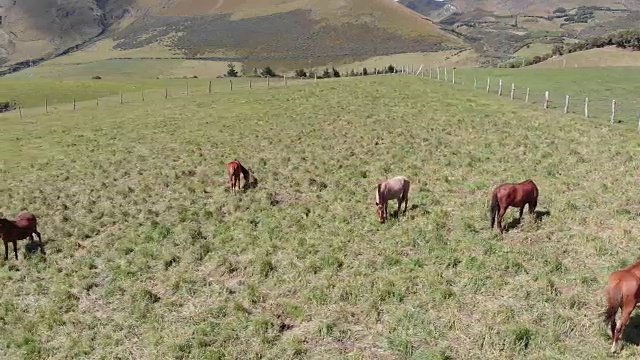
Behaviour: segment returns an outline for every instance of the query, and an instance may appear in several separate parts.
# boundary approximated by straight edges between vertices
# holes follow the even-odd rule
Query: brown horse
[[[398,203],[397,217],[399,215],[402,203],[404,201],[404,210],[403,214],[406,214],[408,201],[408,195],[410,188],[410,182],[405,176],[397,176],[377,184],[376,197],[377,214],[381,223],[384,223],[388,215],[387,211],[388,201],[396,199]]]
[[[37,235],[40,244],[42,244],[41,236],[37,229],[37,220],[35,215],[25,211],[21,211],[17,216],[15,220],[9,220],[5,218],[0,218],[0,236],[3,240],[5,251],[4,261],[8,260],[8,243],[12,242],[16,261],[18,259],[17,242],[18,240],[22,240],[28,237],[32,243],[34,240],[33,234]]]
[[[605,324],[610,324],[612,340],[611,352],[615,352],[617,343],[625,327],[629,323],[630,316],[636,305],[640,300],[640,257],[635,263],[623,269],[614,272],[609,275],[608,285],[606,289],[606,296],[608,305],[606,309],[603,313]],[[615,318],[617,313],[620,308],[622,309],[620,323],[616,326]]]
[[[240,174],[242,174],[245,181],[245,185],[249,184],[250,178],[250,172],[236,159],[226,164],[226,169],[228,177],[228,182],[232,193],[236,194],[236,187],[239,191],[240,187]]]
[[[495,188],[492,193],[490,208],[490,220],[491,228],[493,228],[497,218],[497,226],[500,233],[503,233],[502,220],[507,210],[510,206],[519,208],[519,218],[521,221],[523,213],[524,207],[528,203],[529,214],[533,214],[537,205],[538,195],[538,188],[530,178],[520,183],[504,183]]]

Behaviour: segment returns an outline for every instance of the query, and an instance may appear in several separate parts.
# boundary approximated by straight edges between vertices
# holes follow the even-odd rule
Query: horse
[[[503,234],[502,220],[506,212],[509,207],[519,207],[519,220],[521,220],[523,214],[524,206],[528,204],[528,209],[530,214],[534,214],[535,209],[537,205],[538,195],[538,188],[530,178],[519,183],[504,183],[496,187],[493,191],[489,208],[490,212],[490,224],[493,229],[497,217],[497,227],[500,233]]]
[[[12,242],[16,261],[18,258],[17,241],[29,237],[31,244],[34,240],[33,234],[37,235],[40,244],[42,244],[41,234],[37,229],[37,219],[32,213],[25,211],[21,211],[17,216],[15,220],[9,220],[5,218],[0,218],[0,236],[3,240],[5,252],[4,260],[8,261],[8,243]]]
[[[228,182],[232,193],[236,194],[236,187],[240,190],[240,174],[242,174],[244,178],[245,182],[245,186],[249,183],[250,179],[250,171],[243,166],[236,158],[234,160],[226,164],[226,169],[228,177]]]
[[[635,263],[630,265],[623,269],[614,272],[609,275],[608,283],[606,290],[607,308],[603,311],[604,323],[610,325],[612,340],[611,353],[615,352],[617,343],[625,327],[629,323],[630,316],[636,305],[640,300],[640,258],[638,258]],[[622,309],[620,323],[616,326],[615,318],[617,313],[620,308]]]
[[[410,182],[405,176],[397,176],[378,183],[376,191],[376,198],[375,202],[380,223],[384,223],[388,215],[387,208],[389,200],[398,200],[398,207],[397,216],[399,216],[402,203],[404,201],[404,209],[403,214],[406,214],[408,201],[408,195],[410,188]]]

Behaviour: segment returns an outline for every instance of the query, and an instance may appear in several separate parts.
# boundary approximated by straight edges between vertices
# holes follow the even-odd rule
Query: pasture
[[[564,108],[566,95],[570,95],[569,113],[583,116],[585,97],[589,97],[589,111],[590,121],[602,124],[609,122],[611,112],[612,100],[616,99],[616,117],[617,125],[629,128],[637,128],[640,111],[640,102],[636,95],[640,88],[640,74],[636,71],[637,67],[589,67],[545,68],[528,67],[516,69],[477,68],[460,68],[456,70],[456,86],[473,90],[474,76],[477,81],[477,91],[486,93],[487,78],[490,77],[491,83],[490,92],[496,97],[499,89],[499,79],[503,81],[502,97],[509,101],[511,84],[516,84],[515,98],[519,104],[526,99],[526,88],[530,89],[529,103],[536,108],[542,109],[544,101],[545,91],[549,91],[550,95],[549,109],[560,110],[560,115],[555,111],[556,116],[561,116]],[[451,68],[449,68],[449,82],[451,82]],[[443,76],[444,71],[441,67],[441,81]]]
[[[137,358],[334,358],[423,359],[608,358],[610,338],[600,316],[605,304],[602,292],[608,274],[638,257],[638,134],[623,128],[535,108],[448,84],[407,76],[374,76],[320,81],[309,85],[164,99],[153,97],[143,103],[40,114],[20,120],[15,113],[1,115],[0,152],[4,191],[0,193],[1,212],[11,217],[23,208],[36,214],[47,254],[26,255],[21,241],[20,260],[1,261],[0,273],[0,351],[10,358],[109,358],[115,355]],[[487,208],[491,189],[500,183],[534,178],[540,190],[538,223],[530,216],[501,236],[489,224]],[[375,213],[374,192],[377,180],[403,174],[412,181],[407,215],[380,225]],[[224,164],[236,157],[260,179],[258,187],[232,196],[225,181]],[[638,317],[634,316],[624,335],[622,358],[640,357]],[[518,213],[510,208],[504,221],[507,225]]]

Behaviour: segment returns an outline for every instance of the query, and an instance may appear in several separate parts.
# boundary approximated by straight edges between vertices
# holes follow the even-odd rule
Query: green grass
[[[521,103],[526,97],[526,88],[530,88],[530,95],[529,102],[540,108],[544,102],[545,90],[550,92],[550,109],[563,111],[566,95],[570,96],[569,112],[583,116],[585,98],[589,97],[589,116],[599,123],[608,122],[610,118],[612,100],[616,99],[616,119],[626,125],[637,127],[640,110],[640,102],[635,94],[640,90],[640,74],[632,67],[603,67],[599,68],[563,68],[555,69],[533,68],[509,69],[468,68],[456,70],[456,78],[457,86],[473,90],[474,76],[477,80],[477,91],[486,92],[487,77],[491,77],[491,92],[497,94],[499,87],[499,79],[503,81],[503,97],[509,99],[512,82],[516,87],[515,98]],[[444,70],[441,68],[441,79],[444,79]],[[449,69],[449,80],[451,83],[451,69]],[[554,110],[553,115],[559,116]]]
[[[609,272],[637,257],[638,219],[636,172],[638,135],[627,130],[532,108],[417,77],[381,76],[320,81],[317,85],[243,91],[167,99],[151,98],[146,102],[30,116],[20,121],[14,113],[0,116],[1,173],[5,190],[0,193],[1,212],[12,215],[24,207],[37,214],[48,254],[25,257],[21,242],[20,261],[1,262],[0,350],[7,358],[111,358],[115,354],[138,358],[330,358],[441,359],[574,358],[606,359],[610,341],[599,318],[604,302],[600,293]],[[497,183],[533,178],[540,188],[539,209],[552,213],[537,223],[527,216],[521,225],[501,237],[489,228],[486,209],[490,191]],[[399,174],[412,180],[407,217],[378,224],[373,203],[376,180]],[[259,186],[232,197],[225,184],[224,163],[236,157],[254,170]],[[621,350],[626,358],[640,357],[640,347],[628,344]],[[504,222],[509,222],[517,212],[511,208]],[[632,326],[627,333],[638,337]]]
[[[164,97],[164,89],[168,88],[169,96],[175,96],[186,94],[188,83],[190,93],[199,94],[208,92],[208,83],[212,80],[212,92],[229,91],[230,86],[229,79],[149,79],[133,77],[129,79],[118,78],[111,80],[107,79],[93,80],[30,78],[0,78],[0,101],[16,100],[22,107],[44,107],[46,97],[49,106],[56,107],[70,106],[75,96],[76,102],[90,101],[95,105],[96,99],[116,95],[122,91],[125,101],[141,101],[143,89],[147,97],[151,94],[156,97]],[[234,83],[234,89],[249,88],[249,78],[235,78]],[[252,86],[259,87],[267,87],[267,78],[251,78]],[[282,85],[283,79],[272,79],[269,84]]]

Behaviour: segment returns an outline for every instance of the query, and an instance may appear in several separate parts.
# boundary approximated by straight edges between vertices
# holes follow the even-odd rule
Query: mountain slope
[[[0,48],[4,49],[4,57],[11,62],[38,56],[85,42],[106,33],[119,43],[113,47],[119,51],[159,44],[188,56],[200,56],[210,54],[239,57],[249,61],[261,61],[272,57],[292,62],[303,60],[308,64],[324,64],[328,61],[344,59],[357,59],[378,55],[466,47],[463,41],[438,27],[415,12],[395,2],[386,0],[335,0],[331,1],[311,0],[189,0],[26,0],[11,6],[12,0],[0,0],[7,15],[2,31],[5,35],[0,34]]]

